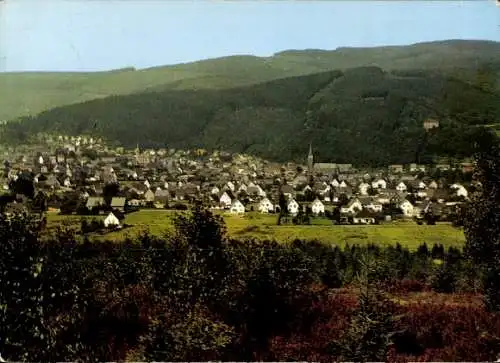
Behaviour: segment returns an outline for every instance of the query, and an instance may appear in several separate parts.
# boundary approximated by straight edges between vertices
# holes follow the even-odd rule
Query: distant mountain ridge
[[[100,136],[130,147],[140,144],[144,147],[205,148],[247,153],[278,161],[294,160],[303,162],[310,141],[314,143],[316,161],[353,163],[359,165],[386,165],[392,163],[428,162],[437,157],[445,156],[461,158],[470,156],[472,135],[477,126],[496,124],[500,118],[500,95],[491,81],[497,72],[490,67],[484,75],[476,74],[476,78],[464,79],[436,69],[404,69],[387,71],[374,65],[277,79],[234,87],[188,88],[181,79],[178,87],[162,87],[128,95],[111,96],[56,108],[6,125],[3,130],[4,140],[21,142],[34,133],[47,132],[75,135],[86,134]],[[422,124],[428,117],[439,120],[439,129],[426,132]]]
[[[290,50],[277,53],[270,57],[242,56],[231,56],[175,65],[136,70],[127,68],[103,72],[46,72],[0,73],[0,121],[16,119],[21,116],[33,115],[53,108],[110,96],[132,94],[147,91],[199,89],[225,89],[261,83],[283,78],[299,76],[323,72],[368,66],[376,66],[386,70],[399,70],[432,69],[447,73],[462,72],[464,77],[469,77],[479,65],[488,64],[500,73],[500,42],[469,40],[450,40],[433,42],[419,43],[407,46],[393,46],[366,48],[352,48],[344,47],[331,51],[315,50]]]

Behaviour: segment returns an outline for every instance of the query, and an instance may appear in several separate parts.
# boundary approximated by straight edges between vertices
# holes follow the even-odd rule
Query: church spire
[[[311,181],[313,177],[314,155],[313,157],[312,147],[312,143],[310,143],[309,147],[309,151],[307,160],[308,164],[308,176],[310,180]]]

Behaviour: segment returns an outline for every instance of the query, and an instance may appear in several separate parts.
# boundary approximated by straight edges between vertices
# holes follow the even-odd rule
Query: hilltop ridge
[[[332,51],[324,50],[290,50],[277,53],[271,57],[243,56],[229,56],[175,65],[138,69],[127,68],[102,72],[44,72],[0,73],[0,120],[5,121],[15,119],[22,116],[34,115],[52,108],[110,96],[132,94],[149,90],[224,89],[256,84],[277,79],[343,69],[374,65],[387,70],[398,70],[433,69],[449,73],[463,72],[466,78],[481,64],[491,64],[499,72],[500,56],[500,42],[465,40],[434,41],[406,46],[399,46],[364,48],[341,48]]]

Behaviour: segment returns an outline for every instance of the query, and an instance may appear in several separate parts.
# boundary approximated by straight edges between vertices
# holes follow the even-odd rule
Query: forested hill
[[[18,141],[35,132],[59,132],[69,134],[89,133],[102,136],[128,146],[134,146],[138,143],[144,146],[185,148],[189,147],[220,148],[237,152],[244,152],[275,160],[303,160],[311,141],[314,145],[317,160],[324,162],[347,162],[359,164],[380,164],[425,161],[434,156],[468,156],[470,152],[470,134],[478,124],[493,124],[500,120],[500,94],[496,93],[494,81],[471,84],[433,70],[420,69],[388,72],[376,67],[361,67],[342,71],[334,71],[270,81],[254,85],[226,89],[176,90],[164,89],[122,96],[114,96],[63,107],[56,108],[7,126],[5,137]],[[423,120],[430,117],[438,119],[441,124],[440,130],[426,134],[422,126]]]
[[[281,52],[269,57],[243,56],[232,56],[189,63],[138,70],[128,68],[106,72],[77,73],[51,72],[0,73],[0,121],[12,120],[21,116],[34,115],[52,108],[109,96],[131,94],[148,90],[226,89],[261,83],[283,78],[367,66],[377,66],[386,70],[409,70],[413,69],[434,70],[449,74],[460,73],[462,77],[469,77],[474,74],[478,66],[488,65],[500,75],[500,43],[488,41],[462,40],[449,40],[402,46],[377,47],[369,48],[340,48],[332,51],[318,50],[294,50]]]

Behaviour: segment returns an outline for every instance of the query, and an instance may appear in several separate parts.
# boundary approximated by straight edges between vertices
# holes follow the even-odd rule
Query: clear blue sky
[[[72,71],[105,70],[133,66],[139,68],[178,63],[236,54],[249,54],[265,56],[287,49],[334,49],[340,46],[402,45],[425,41],[449,39],[483,39],[500,41],[500,7],[496,7],[493,0],[479,1],[331,1],[252,1],[171,1],[125,0],[121,1],[35,0],[0,0],[0,71]]]

